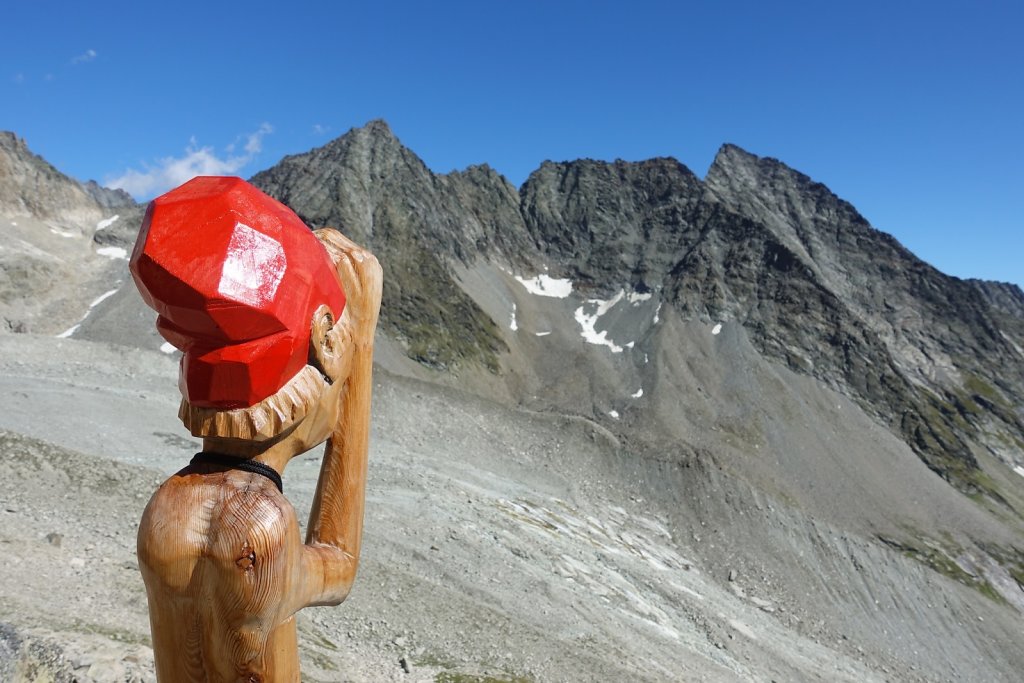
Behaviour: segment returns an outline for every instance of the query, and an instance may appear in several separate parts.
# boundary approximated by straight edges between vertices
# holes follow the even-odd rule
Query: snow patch
[[[1024,477],[1024,467],[1020,466],[1021,465],[1018,465],[1014,466],[1014,471],[1021,476]]]
[[[17,227],[18,225],[19,224],[15,221],[12,221],[10,222],[11,226]]]
[[[643,389],[641,386],[635,393],[631,394],[631,398],[637,399],[642,397],[644,393]]]
[[[516,317],[517,305],[513,302],[512,306],[510,328],[513,331],[517,331],[518,327]]]
[[[80,328],[81,324],[88,316],[92,309],[105,300],[119,291],[120,290],[116,288],[102,294],[91,302],[85,314],[82,318],[79,323],[61,333],[55,336],[58,338],[69,338]]]
[[[96,224],[96,232],[107,228],[119,219],[119,215],[115,215],[111,217],[100,221]]]
[[[722,325],[723,324],[719,323],[714,326],[712,330],[712,334],[717,336],[721,332],[722,328]]]
[[[124,248],[111,246],[109,247],[102,247],[97,250],[97,254],[113,259],[127,259],[127,253]]]
[[[628,296],[628,301],[632,304],[637,305],[641,302],[646,301],[652,298],[653,294],[649,292],[643,293],[632,291]]]
[[[178,350],[172,344],[168,342],[164,342],[160,347],[160,351],[166,354],[170,354]]]
[[[96,306],[100,303],[105,300],[119,291],[118,289],[113,289],[101,295],[94,300],[89,306],[90,310]]]
[[[62,230],[57,228],[51,227],[50,232],[65,238],[73,238],[81,236],[81,235],[71,232]]]
[[[607,338],[607,331],[597,332],[595,328],[598,319],[623,299],[625,295],[624,290],[620,290],[611,300],[590,299],[575,310],[574,317],[581,328],[581,335],[587,343],[608,346],[613,353],[620,353],[625,349]],[[596,306],[596,310],[591,316],[583,310],[588,306]]]
[[[662,306],[662,302],[659,302],[654,315],[653,320],[653,324],[658,324],[660,321],[660,313]]]
[[[537,332],[536,331],[535,336],[542,337],[547,336],[551,334],[551,331],[544,331],[542,332]]]
[[[526,288],[529,293],[540,296],[555,298],[565,298],[569,296],[572,291],[573,286],[571,281],[567,279],[559,279],[553,278],[545,274],[540,274],[530,279],[514,276],[516,280]]]
[[[618,419],[620,418],[620,414],[616,410],[612,410],[607,413],[614,419]]]

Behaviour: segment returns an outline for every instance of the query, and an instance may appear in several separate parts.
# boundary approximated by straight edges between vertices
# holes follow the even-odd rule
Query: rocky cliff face
[[[100,187],[93,181],[83,184],[65,175],[28,149],[25,141],[8,132],[0,132],[0,233],[6,237],[0,256],[0,331],[57,333],[72,328],[94,299],[114,286],[120,277],[117,266],[110,261],[119,258],[138,230],[137,209],[134,201],[123,192]]]
[[[99,220],[103,217],[101,207],[84,186],[64,175],[43,159],[30,151],[24,141],[11,132],[1,131],[0,136],[0,210],[6,216],[22,216],[53,220],[74,224]]]
[[[297,210],[311,225],[338,225],[379,252],[389,271],[384,306],[384,328],[404,342],[411,358],[445,369],[481,362],[497,375],[545,362],[521,343],[486,297],[460,280],[459,270],[482,262],[532,276],[544,272],[573,283],[578,323],[602,308],[591,334],[631,339],[631,351],[675,344],[650,321],[612,321],[626,304],[612,300],[618,290],[655,320],[670,307],[681,319],[740,324],[763,354],[797,372],[817,378],[853,398],[911,445],[932,469],[963,490],[1003,498],[977,466],[979,448],[1011,465],[1022,461],[1024,374],[1023,295],[1015,286],[962,281],[940,273],[902,247],[893,237],[873,229],[857,211],[822,185],[772,159],[761,159],[729,144],[722,147],[704,181],[673,159],[609,163],[587,160],[543,164],[518,191],[486,165],[447,175],[434,175],[379,121],[309,153],[288,158],[252,180]],[[565,358],[580,354],[564,347],[543,352],[561,359],[542,379],[518,384],[513,394],[579,384],[577,377],[565,377],[557,368],[579,368]],[[629,382],[635,369],[612,367],[608,387]],[[588,410],[585,400],[570,408]],[[586,391],[601,393],[589,380]],[[591,411],[608,402],[595,399]]]
[[[450,262],[475,258],[480,240],[485,247],[489,227],[473,219],[472,208],[465,209],[459,198],[461,188],[469,205],[482,194],[498,201],[486,204],[486,217],[501,213],[516,195],[497,174],[469,170],[465,175],[481,182],[467,181],[458,176],[439,178],[395,138],[385,123],[376,121],[308,154],[284,158],[280,164],[251,178],[254,184],[293,208],[311,227],[336,227],[375,251],[386,268],[381,325],[404,345],[411,358],[440,370],[468,362],[478,362],[497,372],[497,355],[506,349],[492,321],[478,309],[451,276]]]
[[[822,185],[772,159],[761,159],[728,145],[722,148],[707,176],[705,201],[728,210],[726,231],[740,219],[748,220],[758,242],[734,254],[749,267],[738,278],[723,270],[715,281],[735,284],[726,315],[742,320],[765,351],[793,368],[825,380],[858,399],[868,409],[899,431],[935,471],[968,491],[985,489],[986,479],[976,476],[975,446],[998,451],[1024,429],[1019,412],[1009,409],[1024,397],[1024,357],[1018,352],[1019,330],[999,323],[1004,316],[976,285],[941,274],[906,250],[893,237],[875,230],[853,208]],[[693,289],[683,277],[682,292]]]
[[[337,226],[378,253],[386,273],[375,404],[374,465],[379,485],[367,531],[381,541],[367,574],[400,581],[423,604],[416,614],[466,615],[465,638],[454,637],[450,618],[409,622],[406,601],[368,591],[348,606],[376,625],[382,613],[447,651],[451,641],[473,648],[509,638],[508,650],[552,662],[594,660],[589,670],[538,669],[540,678],[618,679],[626,668],[646,680],[716,677],[720,661],[735,679],[881,680],[1011,679],[1020,668],[1019,629],[1024,580],[1024,293],[1014,285],[948,278],[918,259],[823,186],[778,162],[725,145],[703,180],[675,160],[545,162],[518,190],[486,164],[443,175],[433,173],[379,121],[305,154],[292,156],[252,179],[316,227]],[[0,142],[0,233],[0,306],[10,328],[53,334],[63,331],[82,342],[7,335],[2,380],[19,393],[0,425],[97,453],[117,444],[130,463],[174,445],[167,471],[194,446],[149,418],[173,419],[173,363],[160,363],[152,313],[139,299],[124,268],[142,208],[63,176],[10,136]],[[25,471],[14,490],[41,509],[53,507],[34,461],[15,450],[8,457]],[[114,378],[88,421],[54,423],[50,415],[97,399],[96,367]],[[540,587],[554,616],[540,615],[519,599]],[[538,658],[535,644],[550,632],[575,633]],[[164,366],[160,380],[135,397],[146,368]],[[297,469],[297,497],[312,493],[314,475]],[[23,539],[51,551],[38,524]],[[35,579],[26,562],[8,583]],[[135,516],[136,488],[120,487]],[[394,633],[382,640],[394,668]],[[26,521],[43,518],[18,504]],[[508,624],[529,624],[526,637]]]

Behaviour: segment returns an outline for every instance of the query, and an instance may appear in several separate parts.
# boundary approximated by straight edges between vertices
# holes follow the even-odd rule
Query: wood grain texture
[[[318,235],[331,254],[348,302],[337,324],[317,312],[312,321],[311,365],[302,371],[304,387],[319,387],[313,402],[305,390],[297,394],[287,385],[271,399],[272,411],[286,417],[294,400],[297,420],[281,420],[279,434],[253,414],[266,415],[265,407],[254,412],[195,409],[183,403],[181,414],[187,425],[204,425],[204,448],[243,458],[253,458],[282,471],[292,457],[327,441],[306,542],[302,542],[294,508],[267,477],[207,463],[188,466],[166,481],[151,498],[139,526],[138,556],[149,600],[157,676],[162,683],[241,681],[248,683],[300,681],[294,613],[308,605],[336,605],[346,598],[354,581],[360,551],[365,490],[372,383],[373,338],[380,305],[382,274],[377,259],[336,232]]]

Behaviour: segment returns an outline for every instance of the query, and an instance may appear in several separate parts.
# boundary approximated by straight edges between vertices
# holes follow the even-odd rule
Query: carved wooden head
[[[334,321],[339,320],[346,300],[327,251],[306,225],[291,210],[238,177],[198,177],[154,200],[149,206],[130,261],[130,270],[144,301],[158,313],[157,328],[164,338],[183,352],[179,384],[184,398],[191,406],[219,411],[247,408],[265,401],[291,382],[306,366],[310,351],[311,326],[318,310],[326,305]]]

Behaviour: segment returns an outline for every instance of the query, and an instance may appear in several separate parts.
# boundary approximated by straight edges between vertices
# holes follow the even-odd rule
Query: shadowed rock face
[[[604,298],[622,286],[640,294],[653,293],[685,319],[739,322],[761,352],[799,372],[813,376],[849,395],[905,439],[934,470],[964,490],[993,492],[978,473],[974,447],[983,446],[1012,460],[1006,445],[1024,430],[1019,408],[1024,401],[1024,296],[1016,286],[964,281],[946,276],[914,256],[889,235],[873,229],[855,209],[820,184],[776,161],[757,157],[729,144],[722,147],[703,182],[676,160],[545,162],[518,191],[486,165],[444,175],[433,174],[378,121],[309,153],[291,157],[252,178],[255,184],[289,205],[314,226],[336,225],[377,250],[388,270],[383,311],[384,328],[404,343],[410,357],[436,368],[454,368],[480,362],[496,373],[509,362],[509,337],[461,285],[452,268],[484,262],[533,274],[546,269],[573,282],[578,294]]]
[[[443,370],[466,362],[481,363],[495,371],[498,367],[497,355],[506,349],[492,321],[478,309],[453,279],[449,265],[454,260],[469,261],[494,242],[501,243],[493,224],[503,213],[515,213],[515,192],[502,177],[484,168],[446,177],[434,176],[417,157],[401,145],[384,122],[375,121],[307,154],[288,157],[276,166],[251,178],[255,185],[294,209],[312,227],[336,227],[373,250],[385,266],[384,294],[381,327],[403,343],[410,357],[428,366]],[[486,218],[488,224],[474,218],[474,209]]]
[[[65,175],[28,149],[25,141],[8,132],[0,132],[0,234],[4,237],[0,259],[0,331],[56,333],[73,327],[90,301],[113,286],[116,279],[110,259],[96,252],[104,246],[120,247],[131,242],[138,229],[138,220],[131,218],[138,210],[133,200],[124,192],[100,187],[94,182],[83,184]]]
[[[545,257],[559,262],[571,278],[583,286],[598,289],[613,282],[627,282],[644,291],[660,285],[667,274],[699,239],[700,230],[696,220],[702,189],[700,180],[678,161],[666,158],[634,163],[618,161],[610,163],[587,160],[565,163],[546,162],[528,178],[522,189],[522,214],[531,235]]]
[[[728,144],[723,147],[708,173],[706,201],[729,210],[723,228],[727,232],[738,216],[750,222],[748,233],[761,235],[736,255],[748,265],[737,278],[724,271],[717,280],[736,284],[733,301],[756,342],[770,355],[838,387],[899,432],[934,470],[968,492],[987,488],[975,474],[976,463],[970,443],[975,440],[997,450],[1008,435],[1022,432],[1020,414],[1006,408],[1024,398],[1023,357],[1008,334],[1019,336],[1019,328],[999,324],[1003,312],[994,309],[979,286],[944,275],[917,258],[887,234],[874,230],[853,208],[819,184],[772,159],[760,159]],[[736,245],[736,234],[726,240]]]

